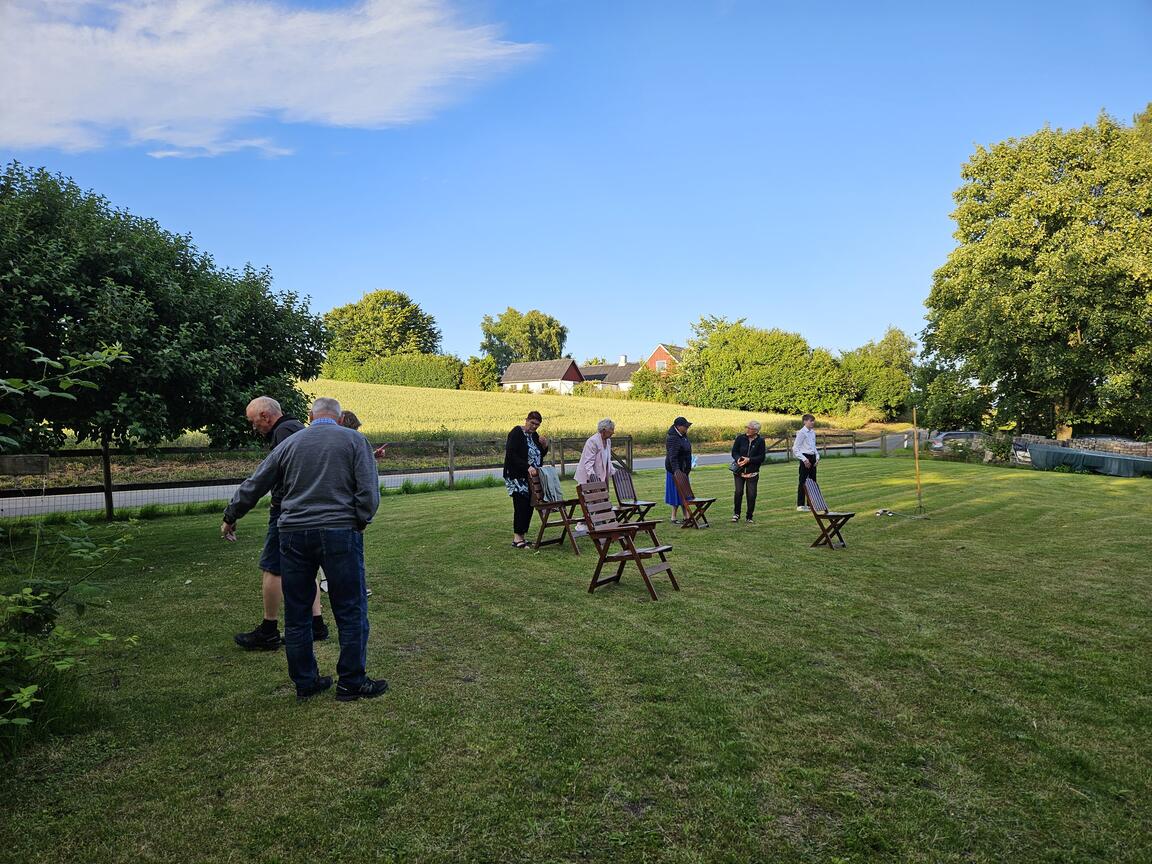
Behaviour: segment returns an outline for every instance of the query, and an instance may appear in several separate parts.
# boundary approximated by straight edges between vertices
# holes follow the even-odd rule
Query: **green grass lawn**
[[[93,626],[142,637],[140,648],[111,647],[91,661],[84,681],[97,713],[86,727],[34,747],[3,769],[0,785],[0,860],[15,862],[650,861],[1145,862],[1152,859],[1149,671],[1152,645],[1149,482],[932,462],[923,471],[927,519],[874,517],[875,508],[915,512],[910,460],[825,459],[820,482],[831,505],[860,512],[845,530],[848,550],[809,549],[816,523],[794,509],[795,465],[765,467],[756,526],[729,524],[731,477],[719,468],[693,473],[698,495],[718,495],[713,529],[695,532],[665,527],[682,592],[656,576],[660,602],[650,602],[638,576],[626,570],[622,584],[585,592],[595,558],[553,546],[536,553],[511,550],[509,499],[498,489],[387,498],[367,537],[372,627],[369,673],[389,678],[394,690],[379,700],[343,705],[327,695],[297,706],[281,653],[247,655],[232,646],[232,634],[257,622],[262,511],[243,520],[236,545],[217,540],[217,517],[177,517],[143,524],[132,564],[110,582],[107,605],[90,613]],[[663,474],[637,476],[640,494],[662,499]],[[322,672],[335,668],[335,641],[318,646]]]

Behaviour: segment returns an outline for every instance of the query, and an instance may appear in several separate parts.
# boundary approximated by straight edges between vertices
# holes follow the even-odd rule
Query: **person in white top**
[[[820,458],[816,443],[816,436],[814,431],[815,417],[811,414],[805,414],[802,418],[802,427],[798,430],[792,450],[799,462],[799,479],[797,493],[797,511],[809,511],[805,497],[805,481],[809,478],[816,479],[817,467]]]

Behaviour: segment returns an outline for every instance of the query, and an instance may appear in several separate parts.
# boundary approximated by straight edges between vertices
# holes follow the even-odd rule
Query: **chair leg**
[[[580,555],[580,551],[575,538],[573,527],[575,521],[573,515],[576,505],[569,506],[566,513],[562,507],[561,514],[564,518],[565,526],[565,533],[576,555]]]

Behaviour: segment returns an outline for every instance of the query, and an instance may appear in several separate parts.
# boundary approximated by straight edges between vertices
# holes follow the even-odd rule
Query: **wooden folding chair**
[[[685,518],[681,528],[703,528],[710,527],[705,512],[718,499],[712,498],[697,498],[693,493],[688,476],[678,469],[673,475],[675,484],[685,513]]]
[[[665,554],[673,547],[667,544],[660,544],[655,534],[656,521],[622,523],[617,520],[609,495],[606,482],[597,481],[583,484],[578,487],[579,500],[589,535],[599,555],[599,560],[588,589],[590,594],[601,585],[619,581],[628,562],[633,562],[639,571],[652,599],[659,600],[649,577],[665,571],[675,591],[680,589]],[[618,564],[615,575],[601,579],[600,575],[605,564]],[[644,531],[651,540],[652,545],[641,547],[636,544],[637,533]],[[646,560],[659,557],[659,563],[645,564]],[[611,550],[618,541],[621,547],[617,552]]]
[[[805,495],[810,509],[817,522],[822,535],[810,546],[815,547],[826,545],[830,548],[846,548],[846,544],[839,529],[856,514],[852,512],[842,512],[830,511],[824,500],[817,482],[810,478],[805,481]]]
[[[574,515],[575,509],[579,504],[579,499],[571,499],[555,501],[546,500],[543,484],[538,474],[534,476],[529,474],[530,501],[541,522],[537,537],[532,547],[538,549],[545,545],[562,544],[566,538],[570,543],[575,554],[579,555],[580,551],[574,535],[574,528],[578,520]],[[546,531],[551,528],[562,528],[560,534],[547,540],[543,539]]]
[[[650,510],[656,506],[656,502],[639,500],[636,494],[631,473],[623,468],[618,468],[612,476],[612,481],[615,489],[618,505],[617,509],[618,518],[623,522],[629,522],[633,518],[639,521],[643,521]]]

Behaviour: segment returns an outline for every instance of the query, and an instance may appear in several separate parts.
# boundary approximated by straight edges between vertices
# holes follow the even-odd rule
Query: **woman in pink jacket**
[[[615,430],[614,422],[609,417],[598,422],[597,433],[588,438],[584,446],[575,474],[575,480],[578,485],[597,480],[607,482],[612,473],[616,473],[611,461],[611,439]]]

